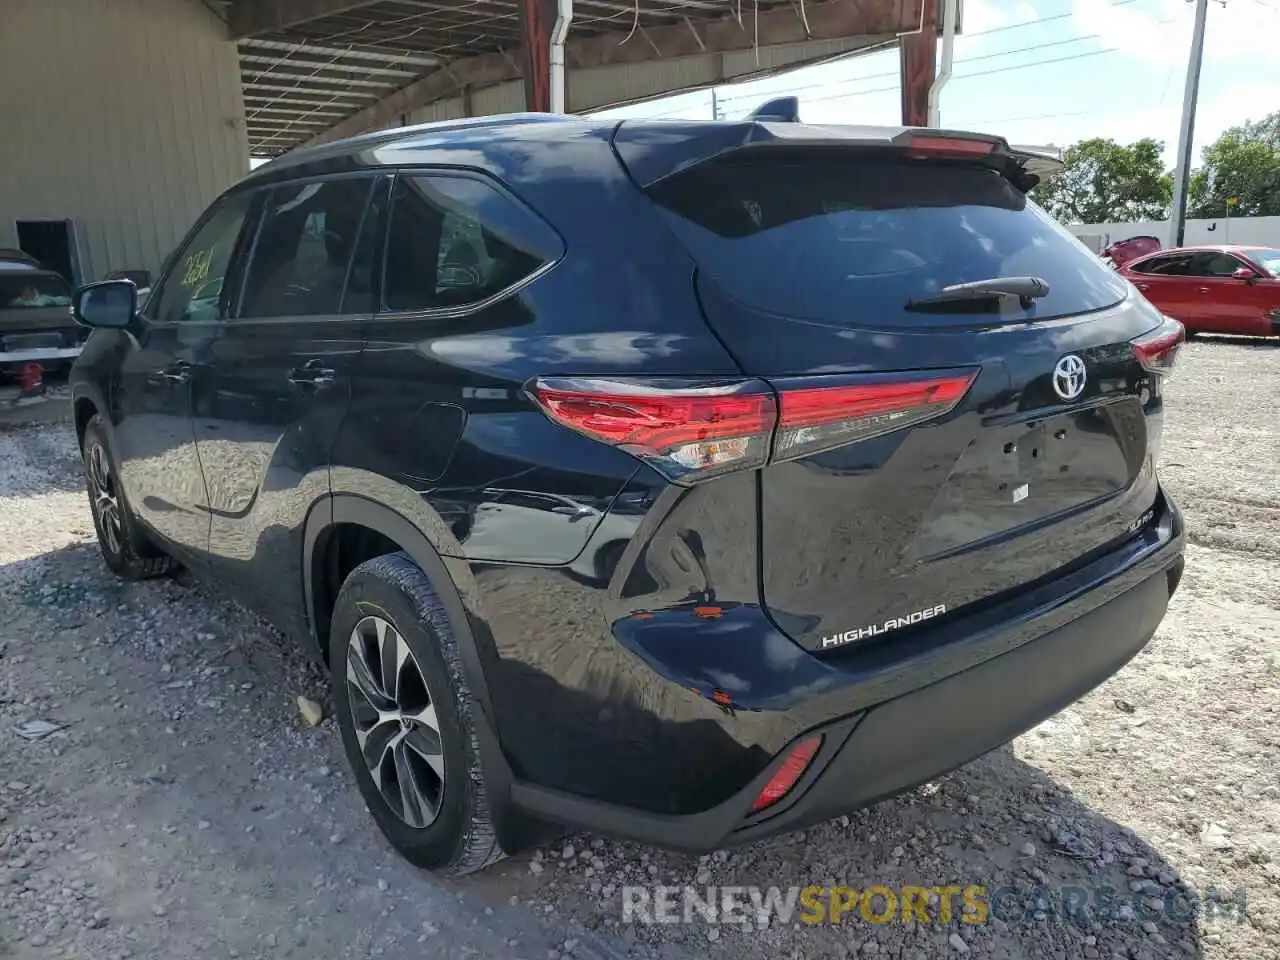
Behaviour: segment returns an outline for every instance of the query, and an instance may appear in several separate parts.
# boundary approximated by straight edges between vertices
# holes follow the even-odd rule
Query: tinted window
[[[372,180],[363,178],[337,180],[276,187],[268,195],[246,280],[245,289],[239,316],[250,318],[315,315],[338,313]]]
[[[779,314],[839,323],[923,323],[921,315],[904,312],[908,300],[936,293],[950,284],[997,277],[1031,275],[1047,280],[1051,292],[1032,307],[1040,319],[1105,307],[1124,299],[1127,284],[997,172],[965,165],[884,160],[855,162],[809,154],[804,157],[732,157],[702,164],[653,188],[652,195],[666,210],[675,231],[699,263],[730,295],[749,306]],[[985,309],[994,312],[1002,308],[992,301]]]
[[[148,297],[147,312],[155,319],[168,322],[217,320],[226,318],[231,291],[224,291],[224,282],[241,239],[251,202],[250,194],[237,194],[221,202],[174,259],[158,296]]]
[[[0,309],[14,309],[59,306],[68,306],[71,301],[71,291],[66,281],[59,275],[35,271],[25,272],[0,273]]]
[[[1191,259],[1191,254],[1178,254],[1151,258],[1133,266],[1132,270],[1139,273],[1168,276],[1186,276]]]
[[[1229,254],[1218,252],[1202,252],[1192,257],[1187,271],[1189,275],[1205,277],[1231,277],[1234,272],[1244,266],[1242,262]]]
[[[385,274],[385,305],[391,311],[435,309],[473,304],[494,296],[526,277],[560,253],[559,238],[529,210],[482,180],[451,176],[405,176],[397,179],[392,204]]]

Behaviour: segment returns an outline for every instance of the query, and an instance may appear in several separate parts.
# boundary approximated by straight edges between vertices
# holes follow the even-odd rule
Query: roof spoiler
[[[1049,146],[1016,146],[1010,145],[1009,151],[1027,173],[1037,177],[1041,181],[1060,172],[1065,165],[1064,154],[1060,148]]]
[[[797,98],[786,96],[765,103],[744,120],[735,122],[622,120],[614,130],[613,146],[637,185],[644,189],[701,163],[742,150],[765,150],[781,147],[844,147],[864,149],[888,148],[923,157],[968,157],[999,169],[1024,192],[1062,168],[1061,150],[1051,147],[1012,147],[1001,137],[971,132],[925,128],[815,124],[799,122]]]

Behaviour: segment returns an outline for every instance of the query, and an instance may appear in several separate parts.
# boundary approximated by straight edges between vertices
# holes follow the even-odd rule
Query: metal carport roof
[[[530,6],[547,0],[219,0],[206,0],[221,12],[238,46],[246,123],[251,154],[276,155],[301,144],[398,124],[408,112],[449,96],[467,99],[474,91],[522,78],[522,28]],[[661,66],[661,61],[689,58],[714,59],[719,81],[754,75],[894,41],[899,34],[919,29],[925,0],[577,0],[565,53],[569,75],[624,65]],[[789,57],[756,58],[755,69],[725,66],[728,53],[798,47]],[[568,108],[579,111],[608,105],[609,93],[578,95]],[[673,71],[666,92],[688,87],[684,75]]]

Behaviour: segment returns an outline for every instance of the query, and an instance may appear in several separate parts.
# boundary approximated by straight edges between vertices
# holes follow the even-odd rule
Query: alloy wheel
[[[91,507],[108,550],[115,555],[120,553],[123,540],[123,532],[121,510],[116,482],[104,448],[100,443],[94,443],[90,446],[87,467],[87,475],[90,491]]]
[[[349,638],[346,668],[346,689],[358,745],[370,776],[390,810],[409,827],[424,828],[436,820],[443,799],[445,766],[439,720],[423,673],[406,640],[387,619],[377,616],[366,616],[356,624]]]

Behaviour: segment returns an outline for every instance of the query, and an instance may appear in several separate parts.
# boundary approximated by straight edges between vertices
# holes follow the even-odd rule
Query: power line
[[[1083,41],[1101,39],[1102,34],[1095,33],[1036,44],[1011,50],[999,51],[967,58],[962,62],[965,64],[1062,46]],[[899,75],[898,69],[827,83],[810,83],[795,87],[768,91],[768,96],[781,95],[790,92],[799,92],[817,87],[826,88],[837,84],[854,83],[865,80],[895,77]],[[744,94],[734,97],[722,97],[721,102],[726,103],[744,99],[754,99],[761,94]]]
[[[1132,108],[1127,105],[1120,110],[1093,110],[1047,113],[1011,117],[985,118],[964,121],[964,127],[974,127],[981,124],[997,124],[1036,120],[1088,116],[1106,113],[1126,112]]]
[[[728,97],[720,96],[718,102],[722,111],[726,104],[747,100],[758,101],[763,97],[771,97],[815,89],[827,89],[838,84],[851,84],[869,80],[898,77],[900,71],[892,70],[838,81],[814,82],[790,87]],[[1050,65],[1120,52],[1120,47],[1109,47],[1060,57],[1041,59],[985,70],[953,75],[953,82],[1034,67]],[[1062,46],[1083,41],[1101,39],[1102,33],[1094,33],[966,58],[965,64]],[[864,90],[841,91],[816,97],[806,97],[803,102],[810,103],[864,96],[899,90],[900,86],[896,83]],[[1001,26],[965,35],[969,37],[982,36],[1046,22],[1064,19],[1074,16],[1074,11],[1067,12]],[[979,122],[1007,122],[1018,119],[1037,119],[1062,116],[1088,115],[1100,111],[1083,111],[1075,113],[1047,114],[1024,118],[1007,118],[1001,121],[974,121]],[[681,109],[651,116],[646,119],[658,119],[677,116],[685,111]],[[1138,2],[1138,0],[1116,0],[1107,6],[1116,7]],[[1173,22],[1177,17],[1170,17],[1155,22],[1162,25]]]
[[[1062,57],[1039,60],[964,74],[957,74],[952,77],[953,83],[963,80],[1029,68],[1066,62],[1119,52],[1119,47],[1084,52]],[[894,84],[862,91],[843,92],[816,97],[807,97],[802,101],[806,104],[899,90],[899,84]]]
[[[967,58],[962,62],[969,63],[1066,45],[1088,40],[1101,39],[1104,34],[1094,33],[1029,45],[1010,50],[998,51]],[[894,70],[822,83],[811,83],[768,91],[768,96],[781,95],[815,88],[898,76],[899,70]],[[989,29],[975,33],[961,35],[965,37],[975,37],[1073,16],[1074,12],[1055,15]],[[761,95],[744,93],[736,96],[720,97],[720,103],[728,103],[745,99],[752,99]],[[1133,3],[1139,0],[1117,0],[1108,6],[1116,7]],[[1157,23],[1169,23],[1170,18]]]

